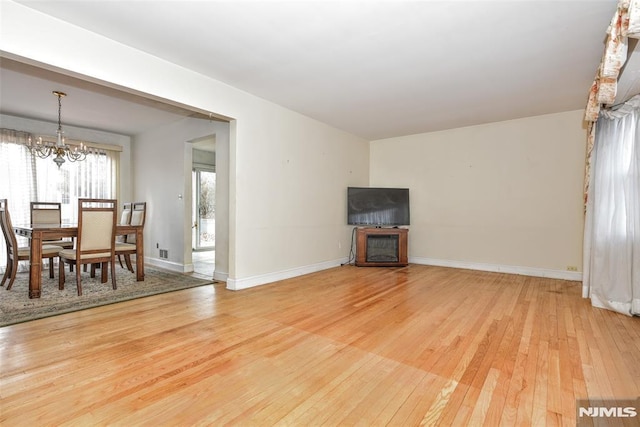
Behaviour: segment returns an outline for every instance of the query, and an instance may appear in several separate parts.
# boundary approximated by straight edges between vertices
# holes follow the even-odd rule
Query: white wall
[[[579,279],[579,274],[567,271],[567,266],[582,270],[583,190],[586,132],[582,124],[582,110],[376,141],[371,142],[371,185],[410,187],[411,225],[409,235],[409,256],[411,262],[574,279]]]
[[[237,212],[236,258],[239,266],[250,260],[251,273],[240,275],[244,278],[230,283],[237,289],[250,286],[263,280],[268,281],[338,265],[347,259],[350,242],[350,229],[346,224],[346,188],[350,185],[366,184],[368,180],[368,142],[359,139],[297,114],[284,111],[274,105],[255,116],[241,129],[241,120],[237,121],[238,139],[246,142],[237,146],[237,177],[235,192],[239,206],[247,207]],[[248,138],[241,137],[242,132],[249,132],[252,136]]]
[[[224,146],[228,146],[229,128],[228,123],[191,118],[187,118],[162,126],[136,136],[133,145],[133,154],[135,193],[135,200],[147,202],[147,218],[145,226],[145,257],[149,263],[174,270],[191,271],[191,216],[192,196],[191,192],[192,148],[190,141],[206,136],[215,135],[218,143],[224,153]],[[220,240],[218,249],[216,270],[224,272],[228,271],[228,244],[225,244],[225,238],[228,234],[228,219],[225,223],[223,214],[219,222],[226,228],[219,231]],[[228,211],[228,198],[217,201],[217,207],[222,212]],[[159,249],[166,249],[169,255],[167,260],[159,258]],[[224,156],[219,160],[224,163]],[[221,177],[224,183],[226,177]]]
[[[368,142],[196,73],[35,11],[19,4],[4,0],[0,17],[0,52],[5,56],[78,76],[87,80],[148,94],[158,98],[233,118],[230,128],[229,157],[229,287],[235,290],[337,265],[349,254],[350,230],[346,225],[345,193],[347,185],[366,185],[369,176]],[[184,162],[184,151],[178,152],[172,148],[160,154],[149,140],[143,144],[150,160],[158,157],[157,163],[144,168],[161,172],[158,182],[165,183],[161,204],[153,209],[166,208],[168,229],[150,230],[149,242],[154,247],[154,238],[172,241],[181,237],[175,230],[185,226],[185,217],[179,212],[177,195],[184,190],[180,183],[170,182],[169,175],[179,175],[172,169],[164,170],[175,162]],[[136,163],[134,179],[137,199],[152,195],[150,178],[143,178]],[[146,222],[151,228],[152,217]]]

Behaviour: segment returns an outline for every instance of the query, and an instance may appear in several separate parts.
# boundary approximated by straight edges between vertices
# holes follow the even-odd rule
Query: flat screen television
[[[347,218],[348,225],[373,226],[379,227],[388,226],[397,226],[410,225],[409,188],[385,188],[363,187],[348,187],[347,192],[347,203],[348,207]]]

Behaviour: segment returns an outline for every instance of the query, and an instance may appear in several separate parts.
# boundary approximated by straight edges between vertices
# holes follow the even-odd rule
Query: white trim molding
[[[299,276],[340,266],[349,260],[345,257],[344,259],[334,260],[319,263],[290,269],[266,274],[239,279],[226,279],[227,284],[226,289],[233,290],[240,290],[262,285]]]
[[[154,266],[181,273],[187,273],[193,271],[193,264],[184,265],[180,263],[172,262],[156,258],[145,257],[145,264]],[[189,266],[192,268],[189,271]]]
[[[228,278],[228,272],[224,272],[214,271],[213,275],[213,279],[216,281],[223,282],[227,282]]]
[[[567,271],[518,266],[482,263],[456,260],[448,260],[419,257],[408,257],[409,264],[415,264],[476,270],[556,279],[574,281],[582,281],[582,272]],[[213,275],[214,280],[226,283],[226,289],[233,290],[240,290],[267,284],[344,265],[349,261],[346,257],[342,259],[329,261],[251,277],[239,279],[228,279],[228,273],[215,271]],[[185,265],[156,258],[145,257],[146,264],[182,273],[193,272],[193,264]]]
[[[529,267],[506,265],[481,263],[475,262],[452,260],[447,260],[418,257],[409,257],[409,263],[436,266],[485,271],[505,273],[529,276],[550,278],[574,281],[582,281],[582,272],[546,269],[533,267]]]

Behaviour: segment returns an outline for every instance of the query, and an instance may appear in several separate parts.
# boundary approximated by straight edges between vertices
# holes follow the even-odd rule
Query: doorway
[[[194,251],[204,251],[215,250],[215,193],[216,175],[214,171],[199,169],[194,169],[192,178],[193,186],[193,199],[194,205],[192,210],[193,214],[193,230],[192,239]]]

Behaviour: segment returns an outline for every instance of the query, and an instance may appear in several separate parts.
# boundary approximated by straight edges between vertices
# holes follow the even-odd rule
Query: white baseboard
[[[575,281],[582,281],[582,272],[578,272],[527,267],[452,260],[448,260],[420,257],[408,257],[409,264],[416,264],[486,271],[557,279]],[[212,279],[227,283],[226,288],[230,290],[241,290],[303,275],[339,266],[344,264],[348,261],[347,257],[342,259],[329,261],[266,274],[239,279],[228,279],[228,273],[215,271]],[[172,271],[183,273],[193,271],[193,264],[185,265],[156,258],[145,257],[145,263]]]
[[[193,264],[185,265],[178,263],[172,262],[156,258],[145,257],[145,264],[154,266],[159,267],[164,269],[181,273],[189,272],[193,272]],[[190,270],[188,270],[188,265],[192,266]]]
[[[226,279],[227,286],[225,287],[230,290],[240,290],[262,285],[303,275],[315,272],[340,266],[342,264],[347,262],[347,258],[334,260],[290,269],[241,279]]]
[[[213,275],[213,279],[217,281],[223,282],[227,282],[228,278],[228,273],[226,272],[222,272],[214,271]]]
[[[181,273],[189,273],[194,272],[194,267],[193,263],[185,264],[184,265],[179,263],[171,262],[157,258],[145,257],[145,262],[146,264]],[[226,282],[228,278],[228,273],[222,272],[214,271],[213,276],[213,280],[224,282]]]
[[[582,281],[582,272],[546,269],[531,267],[514,266],[508,265],[491,264],[452,260],[447,260],[419,257],[409,257],[409,263],[428,265],[485,271],[505,273],[530,276],[550,278],[574,281]]]

